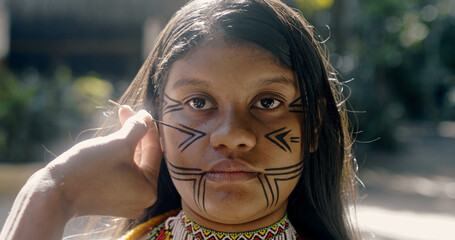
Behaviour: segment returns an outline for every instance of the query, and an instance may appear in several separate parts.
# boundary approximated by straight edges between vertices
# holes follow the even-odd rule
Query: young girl
[[[350,150],[351,142],[339,83],[321,49],[321,44],[313,35],[313,29],[299,13],[276,0],[197,0],[189,3],[176,13],[161,34],[154,49],[120,101],[119,118],[123,125],[117,132],[77,144],[31,177],[18,196],[1,234],[0,239],[60,239],[65,225],[72,217],[86,215],[107,215],[128,218],[119,230],[125,239],[360,239],[350,222],[349,210],[355,198],[355,174]]]

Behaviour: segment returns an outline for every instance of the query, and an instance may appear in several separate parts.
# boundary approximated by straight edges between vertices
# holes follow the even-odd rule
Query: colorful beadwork
[[[162,224],[158,226],[150,233],[150,237],[146,238],[148,239],[161,240],[171,240],[173,239],[170,230],[166,229],[165,223],[162,223]]]
[[[256,240],[273,239],[281,235],[284,235],[285,231],[290,227],[286,214],[281,220],[270,226],[254,231],[247,232],[235,233],[220,232],[207,229],[190,220],[183,212],[181,220],[187,232],[194,237],[199,240],[207,240],[205,239],[214,240]]]
[[[255,231],[236,233],[231,233],[214,231],[203,227],[192,221],[182,212],[178,216],[168,218],[165,222],[154,229],[147,240],[170,240],[174,239],[179,240],[272,240],[301,240],[287,218],[286,215],[279,221],[272,225]]]

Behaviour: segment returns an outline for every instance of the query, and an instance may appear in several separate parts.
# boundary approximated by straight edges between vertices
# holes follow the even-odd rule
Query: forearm
[[[39,240],[43,239],[50,240],[62,238],[64,228],[67,221],[71,218],[71,214],[66,203],[64,198],[58,189],[58,186],[45,169],[43,169],[33,175],[21,190],[16,199],[0,235],[0,239],[6,240],[33,239]]]
[[[124,116],[125,123],[120,130],[108,136],[91,139],[77,144],[51,162],[43,169],[33,175],[18,194],[12,209],[0,235],[1,240],[20,240],[24,239],[45,240],[61,239],[65,225],[73,216],[94,215],[104,215],[134,218],[141,216],[144,210],[154,204],[156,199],[157,177],[159,172],[162,153],[159,144],[159,138],[156,128],[152,128],[152,117],[147,112],[142,110],[135,114],[124,109],[123,116],[127,113],[133,116]],[[144,146],[139,149],[137,146]]]

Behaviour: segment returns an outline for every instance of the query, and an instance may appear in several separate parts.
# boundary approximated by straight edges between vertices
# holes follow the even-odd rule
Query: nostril
[[[238,128],[234,129],[230,128],[229,131],[223,130],[216,131],[211,133],[210,140],[212,146],[217,149],[221,149],[225,148],[234,150],[235,149],[248,150],[252,148],[256,145],[256,137],[254,133],[245,129]]]
[[[219,120],[216,125],[213,126],[213,129],[209,135],[210,140],[210,144],[216,149],[220,150],[225,148],[231,150],[238,150],[247,151],[255,146],[257,141],[257,137],[252,126],[249,122],[245,114],[239,113],[235,111],[231,111],[228,113],[220,115]]]

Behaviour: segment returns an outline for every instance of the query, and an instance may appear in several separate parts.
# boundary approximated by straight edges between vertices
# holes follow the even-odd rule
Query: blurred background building
[[[302,11],[320,35],[321,42],[327,40],[331,63],[338,71],[339,81],[346,81],[344,91],[349,100],[350,117],[356,142],[354,146],[359,166],[359,175],[364,184],[360,193],[363,198],[359,205],[359,220],[366,239],[455,239],[455,0],[382,0],[286,0],[287,4]],[[174,12],[187,1],[183,0],[156,1],[152,0],[13,0],[0,0],[0,224],[4,221],[15,194],[31,173],[77,142],[90,137],[93,132],[86,130],[99,126],[112,107],[107,104],[107,98],[117,99],[134,77],[153,45],[155,38]]]

